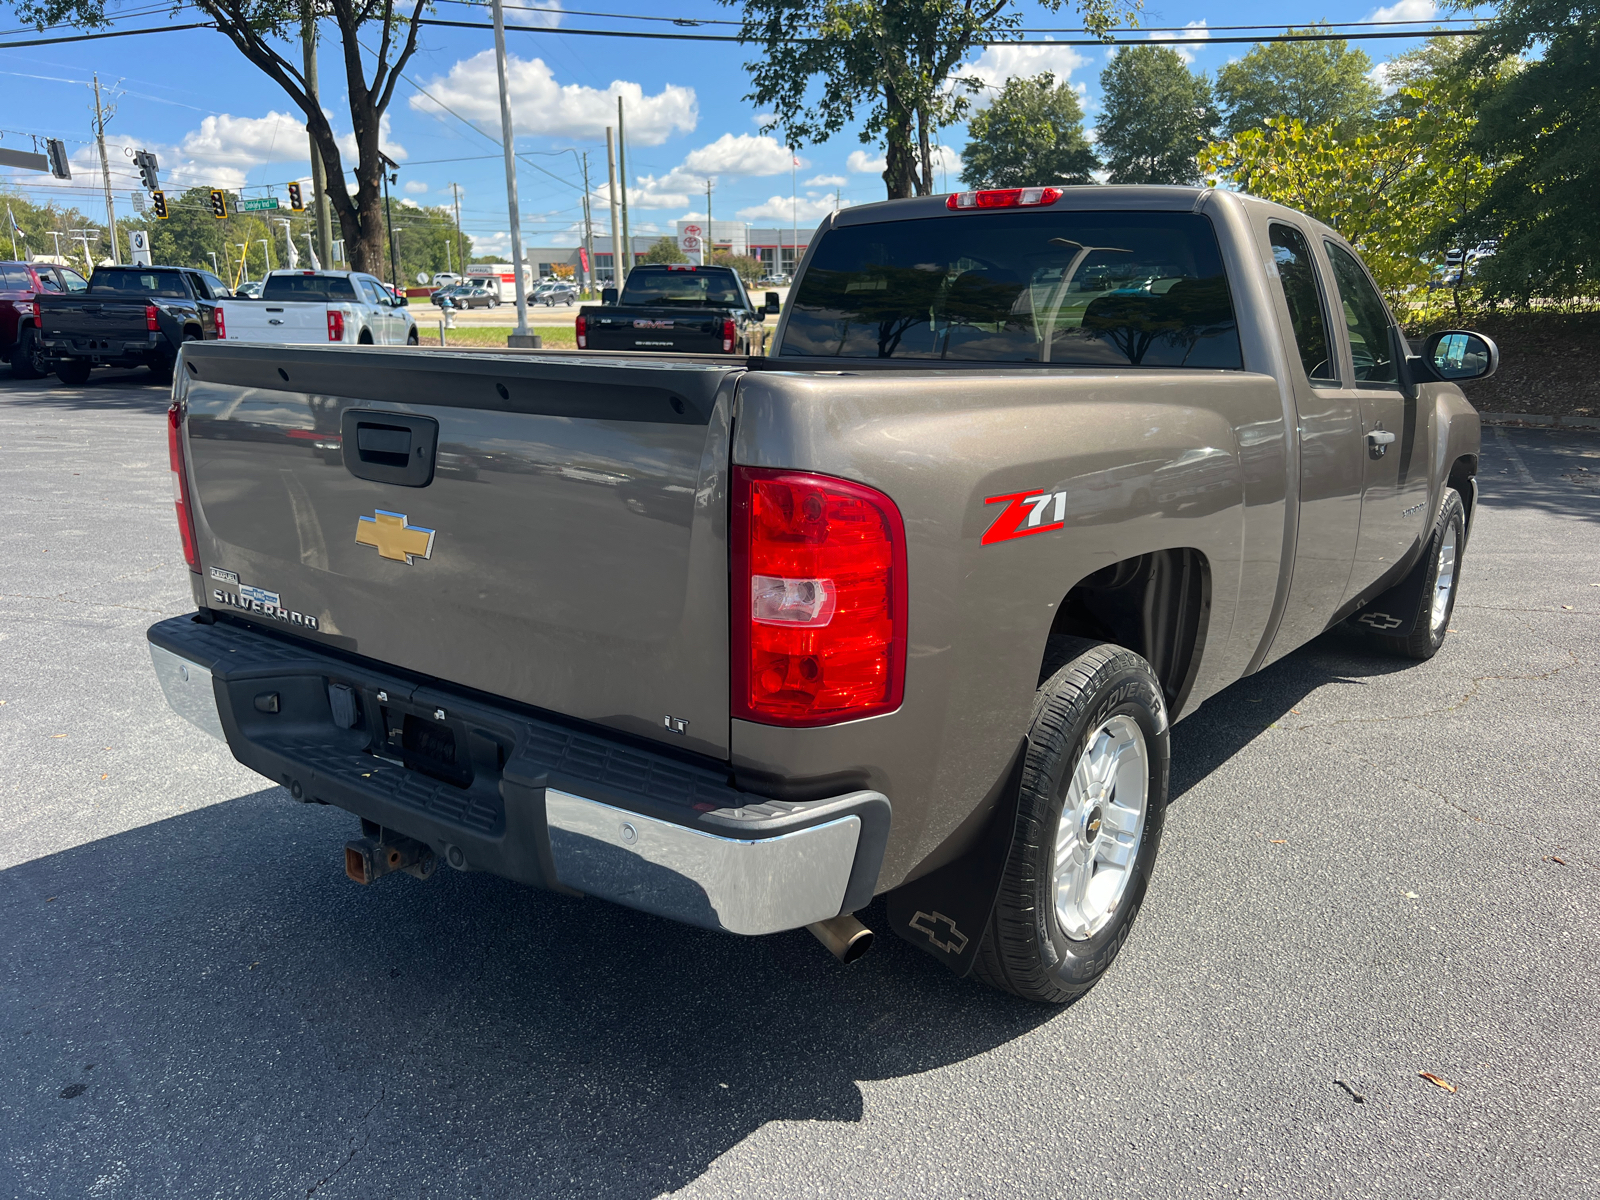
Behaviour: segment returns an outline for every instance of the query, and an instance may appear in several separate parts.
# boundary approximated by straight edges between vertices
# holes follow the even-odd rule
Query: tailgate
[[[223,304],[227,341],[287,342],[292,343],[324,343],[328,341],[328,305],[323,303],[292,302],[231,301]]]
[[[130,340],[141,343],[148,341],[144,301],[79,299],[55,304],[46,303],[41,306],[41,322],[45,339],[63,340],[87,350],[87,342],[114,338],[119,344]]]
[[[659,351],[685,353],[705,353],[720,352],[722,344],[722,326],[727,314],[708,310],[656,308],[604,308],[590,310],[588,337],[589,349]]]
[[[187,444],[208,605],[269,627],[462,686],[725,758],[728,739],[728,597],[725,507],[728,420],[738,367],[698,363],[640,363],[378,348],[273,348],[214,342],[188,345],[178,387],[187,405]],[[435,469],[425,487],[386,481],[413,471],[431,454]],[[688,723],[683,734],[668,731],[668,718]]]

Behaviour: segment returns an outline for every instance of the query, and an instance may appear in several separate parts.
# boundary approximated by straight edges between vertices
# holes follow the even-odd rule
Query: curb
[[[1552,427],[1600,430],[1600,418],[1564,416],[1555,416],[1546,414],[1479,412],[1480,423],[1487,426],[1513,426]]]

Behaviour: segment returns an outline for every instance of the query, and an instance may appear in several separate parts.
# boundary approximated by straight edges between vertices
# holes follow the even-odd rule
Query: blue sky
[[[755,51],[735,44],[646,41],[520,29],[511,24],[507,36],[518,148],[560,179],[523,164],[518,179],[526,245],[573,245],[581,193],[573,150],[588,151],[592,184],[604,189],[606,125],[614,121],[618,93],[627,103],[630,221],[634,232],[670,231],[674,220],[705,213],[704,180],[714,178],[713,217],[787,226],[792,212],[790,154],[776,139],[760,135],[760,112],[742,97],[750,88],[742,65]],[[35,200],[66,199],[98,217],[103,211],[92,132],[91,72],[116,96],[107,139],[119,215],[129,213],[138,178],[124,151],[139,146],[157,151],[169,188],[200,184],[284,195],[287,181],[307,176],[306,137],[289,98],[215,32],[198,30],[124,39],[0,51],[1,147],[32,149],[28,134],[63,138],[74,161],[71,186],[0,168],[0,181],[24,187]],[[461,186],[462,224],[480,254],[507,248],[509,219],[497,140],[500,120],[490,31],[431,28],[405,74],[460,116],[444,112],[417,87],[402,81],[390,110],[386,144],[401,166],[396,198],[423,205],[449,203],[451,181]],[[848,130],[827,143],[799,149],[798,216],[803,227],[834,206],[883,199],[879,151]],[[1181,5],[1160,2],[1145,10],[1140,25],[1194,28],[1183,52],[1208,73],[1248,51],[1248,45],[1211,45],[1204,30],[1284,20],[1284,8],[1258,0],[1199,0]],[[562,0],[563,13],[553,0],[514,0],[543,10],[506,8],[508,23],[575,28],[641,28],[679,32],[673,24],[622,22],[569,10],[728,21],[735,12],[709,0],[681,0],[670,8],[631,0]],[[1107,49],[1032,46],[995,48],[974,55],[966,68],[988,84],[1049,69],[1080,88],[1092,127]],[[1436,11],[1434,0],[1399,0],[1387,9],[1365,2],[1327,3],[1295,20],[1428,20]],[[324,105],[338,130],[349,130],[341,59],[326,42],[320,58]],[[127,0],[115,26],[131,28],[202,19]],[[489,21],[487,6],[443,0],[433,14],[444,19]],[[1022,6],[1033,28],[1077,25],[1075,13]],[[1420,43],[1409,38],[1363,44],[1377,64]],[[945,130],[949,186],[954,188],[965,130]],[[0,42],[26,37],[10,9],[0,4]],[[604,201],[593,206],[597,223],[607,219]]]

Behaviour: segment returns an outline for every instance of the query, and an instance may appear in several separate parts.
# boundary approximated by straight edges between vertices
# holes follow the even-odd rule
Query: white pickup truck
[[[417,345],[417,322],[404,304],[397,302],[376,278],[355,271],[275,271],[267,276],[260,299],[224,301],[218,335],[220,340],[301,344]]]

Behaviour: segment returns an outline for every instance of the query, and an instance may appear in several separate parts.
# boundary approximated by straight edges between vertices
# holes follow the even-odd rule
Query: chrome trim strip
[[[211,672],[206,668],[153,643],[149,644],[154,669],[166,699],[173,710],[205,732],[226,742],[217,709]]]
[[[771,838],[746,840],[726,838],[652,818],[548,787],[545,802],[553,864],[560,883],[591,895],[696,926],[752,936],[794,929],[840,914],[861,831],[861,818],[851,815]]]

